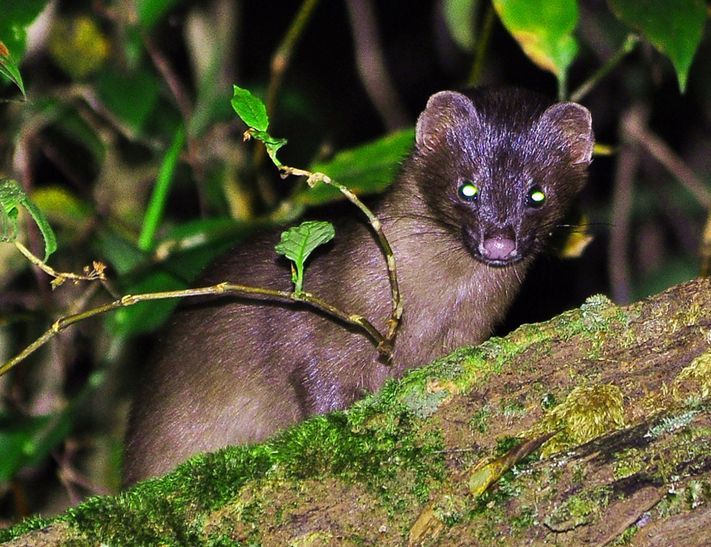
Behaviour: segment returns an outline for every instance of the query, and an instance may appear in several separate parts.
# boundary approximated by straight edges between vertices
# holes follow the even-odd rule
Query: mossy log
[[[166,477],[145,482],[118,496],[93,498],[52,520],[31,519],[0,535],[12,545],[100,544],[121,545],[402,545],[581,544],[708,545],[711,522],[711,280],[684,283],[654,297],[622,309],[599,295],[546,323],[522,326],[505,338],[492,339],[478,347],[462,349],[384,388],[347,411],[313,419],[262,445],[230,448],[193,459]]]

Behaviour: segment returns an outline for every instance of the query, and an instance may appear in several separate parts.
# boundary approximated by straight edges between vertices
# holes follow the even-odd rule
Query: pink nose
[[[480,251],[483,257],[493,260],[503,260],[508,258],[513,254],[516,249],[516,243],[511,239],[503,237],[494,237],[483,240],[480,246]]]

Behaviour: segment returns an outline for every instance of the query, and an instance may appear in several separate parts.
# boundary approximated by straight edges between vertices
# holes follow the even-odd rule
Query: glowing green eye
[[[480,191],[478,187],[474,184],[470,182],[466,182],[461,184],[458,191],[459,195],[463,200],[468,201],[475,201],[478,197]]]
[[[535,208],[540,207],[544,204],[546,197],[544,192],[541,187],[536,185],[531,188],[528,194],[528,205]]]

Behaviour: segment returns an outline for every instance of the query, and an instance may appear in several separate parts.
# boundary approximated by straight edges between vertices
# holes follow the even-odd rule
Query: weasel
[[[154,360],[149,363],[132,407],[127,437],[125,475],[126,483],[165,473],[190,456],[229,445],[257,442],[312,415],[341,409],[395,377],[465,344],[481,343],[504,316],[530,264],[585,181],[594,141],[589,110],[575,103],[552,103],[534,92],[508,88],[475,90],[464,93],[444,91],[432,95],[417,121],[415,144],[393,185],[375,209],[395,254],[405,309],[390,365],[380,363],[374,344],[362,334],[304,306],[243,298],[213,298],[195,303],[189,301],[177,312],[161,339]],[[312,259],[306,270],[305,289],[346,311],[363,315],[384,332],[391,304],[385,261],[366,223],[348,219],[337,224],[333,246]],[[230,282],[291,290],[288,266],[273,252],[279,233],[271,231],[239,247],[210,267],[201,284]]]

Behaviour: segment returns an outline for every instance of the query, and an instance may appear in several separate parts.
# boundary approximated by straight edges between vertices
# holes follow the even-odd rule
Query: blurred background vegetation
[[[279,156],[287,164],[321,170],[365,195],[384,190],[411,144],[413,122],[432,92],[472,85],[516,85],[580,101],[592,111],[599,149],[578,208],[581,225],[537,263],[502,333],[523,322],[543,320],[601,291],[623,304],[697,275],[709,253],[700,251],[711,198],[710,163],[711,77],[708,39],[701,39],[709,10],[702,0],[589,1],[495,0],[436,0],[417,2],[351,0],[262,2],[255,0],[94,0],[90,1],[0,0],[0,177],[15,180],[48,219],[57,236],[58,250],[47,262],[58,271],[80,272],[95,260],[107,265],[105,282],[66,283],[52,291],[50,277],[28,262],[14,245],[8,206],[4,204],[0,253],[0,356],[4,363],[39,336],[56,318],[106,303],[120,295],[187,287],[211,259],[260,227],[293,222],[309,208],[331,204],[339,195],[318,188],[309,192],[302,181],[282,180],[256,143],[242,143],[243,127],[229,107],[233,82],[265,98],[271,115],[270,134],[290,140]],[[177,302],[164,301],[127,308],[75,324],[0,379],[0,519],[7,524],[33,513],[53,514],[89,495],[118,491],[123,428],[132,385],[160,326]],[[21,212],[17,238],[38,257],[43,257],[43,236],[29,215]],[[603,67],[611,70],[588,89],[580,87]]]

